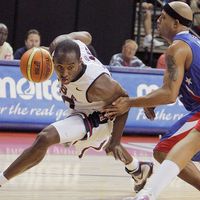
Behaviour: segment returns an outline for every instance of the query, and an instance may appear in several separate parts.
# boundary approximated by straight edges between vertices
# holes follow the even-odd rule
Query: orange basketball
[[[21,72],[25,78],[29,80],[30,81],[38,83],[38,82],[42,82],[48,80],[51,76],[54,70],[53,63],[50,53],[46,50],[42,48],[38,48],[34,47],[25,52],[21,58],[20,62],[20,66]]]

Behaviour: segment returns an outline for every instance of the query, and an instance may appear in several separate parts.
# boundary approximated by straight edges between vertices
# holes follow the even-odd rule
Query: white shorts
[[[111,135],[113,127],[113,122],[109,120],[108,121],[108,122],[104,124],[100,124],[98,128],[93,128],[91,137],[84,139],[83,138],[85,137],[86,133],[86,129],[82,118],[78,115],[69,115],[67,118],[56,122],[52,124],[56,129],[58,132],[60,139],[60,143],[70,143],[74,145],[79,156],[80,157],[82,157],[83,153],[89,148],[93,148],[97,150],[101,150],[102,148],[106,143]]]

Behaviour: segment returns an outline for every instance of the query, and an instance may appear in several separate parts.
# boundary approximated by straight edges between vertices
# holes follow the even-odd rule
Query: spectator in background
[[[157,61],[156,68],[161,69],[166,69],[165,55],[164,53],[162,54],[161,54]]]
[[[166,5],[166,3],[169,3],[173,1],[180,1],[188,4],[189,6],[191,2],[191,0],[165,0],[163,1]]]
[[[25,41],[25,46],[16,50],[16,52],[14,54],[14,58],[17,59],[21,59],[22,56],[25,52],[33,47],[38,47],[40,46],[41,38],[39,31],[35,29],[33,29],[29,30],[26,34]]]
[[[193,20],[193,28],[198,35],[200,35],[200,0],[192,0],[190,6],[193,12],[194,19]]]
[[[7,42],[6,42],[8,34],[8,29],[6,25],[2,23],[0,23],[0,60],[12,60],[13,58],[13,50],[9,43]]]
[[[143,43],[143,47],[146,48],[144,47],[149,47],[151,46],[152,36],[152,13],[153,5],[152,3],[148,3],[148,1],[144,1],[142,4],[142,8],[144,13],[144,21],[143,19],[144,25],[145,35]],[[159,41],[154,38],[153,41],[154,48],[155,47],[163,46],[164,44],[164,42]]]
[[[126,39],[122,47],[122,52],[114,55],[112,57],[110,63],[111,66],[119,66],[136,67],[142,68],[146,67],[144,63],[138,58],[135,56],[136,50],[137,52],[138,47],[137,43],[133,40],[129,39]]]

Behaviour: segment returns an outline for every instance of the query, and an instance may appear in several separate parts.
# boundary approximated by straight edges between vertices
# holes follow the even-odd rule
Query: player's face
[[[53,59],[54,63],[55,71],[59,80],[63,84],[68,84],[76,78],[80,72],[82,68],[82,64],[81,60],[77,58],[76,54],[74,52],[70,52],[72,53],[62,56],[59,58],[54,57]]]
[[[173,19],[168,15],[164,12],[166,11],[162,11],[161,15],[160,16],[157,21],[157,27],[158,31],[162,37],[167,38],[165,39],[170,39],[171,35],[171,33],[173,30],[174,19]]]
[[[25,44],[27,48],[27,49],[31,49],[33,47],[39,47],[40,45],[40,36],[37,34],[30,34],[25,42]]]

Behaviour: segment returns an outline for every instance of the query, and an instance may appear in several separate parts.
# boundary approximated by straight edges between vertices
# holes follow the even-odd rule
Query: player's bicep
[[[103,100],[106,104],[110,104],[117,99],[117,98],[122,97],[128,96],[127,92],[121,87],[121,85],[114,80],[111,80],[108,87],[107,87],[105,91],[102,91],[102,95],[105,94],[105,98],[104,96]]]
[[[128,96],[128,95],[124,89],[122,88],[120,84],[111,78],[107,75],[103,75],[97,80],[91,89],[91,90],[88,91],[88,96],[91,101],[103,101],[107,104],[110,104],[115,100],[120,97],[124,96]]]
[[[175,97],[178,93],[183,79],[184,73],[184,67],[185,63],[186,55],[181,54],[181,51],[174,51],[173,49],[169,49],[166,54],[166,60],[167,70],[165,71],[164,78],[164,84],[163,86],[168,88],[172,93]]]

